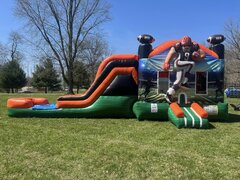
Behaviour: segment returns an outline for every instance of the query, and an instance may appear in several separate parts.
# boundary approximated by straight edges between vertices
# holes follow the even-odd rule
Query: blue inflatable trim
[[[32,108],[32,110],[48,110],[57,109],[56,106],[56,104],[48,104],[44,105],[34,105]]]

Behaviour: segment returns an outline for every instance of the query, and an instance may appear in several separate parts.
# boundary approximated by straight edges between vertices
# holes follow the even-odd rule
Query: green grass
[[[212,122],[212,128],[207,130],[193,129],[177,129],[174,125],[169,122],[158,122],[144,121],[140,122],[134,119],[72,119],[68,118],[64,119],[51,118],[47,119],[33,118],[11,118],[7,117],[6,100],[11,97],[29,96],[25,94],[16,95],[6,94],[1,94],[0,111],[0,179],[220,179],[240,179],[240,173],[239,169],[240,161],[240,112],[236,112],[229,108],[230,112],[230,122]],[[60,94],[33,94],[30,96],[43,97],[47,97],[53,104]],[[240,99],[228,99],[229,102],[237,104],[240,103]]]

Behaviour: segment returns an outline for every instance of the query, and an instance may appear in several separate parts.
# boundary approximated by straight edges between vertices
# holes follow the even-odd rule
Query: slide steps
[[[192,103],[190,107],[186,106],[181,107],[176,103],[171,103],[168,112],[168,116],[170,121],[179,128],[207,128],[209,123],[208,122],[208,114],[200,105],[196,103]]]

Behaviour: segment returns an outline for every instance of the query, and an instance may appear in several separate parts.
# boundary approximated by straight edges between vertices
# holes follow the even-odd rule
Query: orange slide
[[[104,70],[112,61],[120,60],[127,60],[127,61],[131,60],[135,61],[139,58],[135,55],[113,55],[103,61],[99,67],[96,77],[93,83],[89,89],[83,95],[79,96],[80,95],[64,96],[60,97],[56,104],[57,108],[83,108],[89,106],[95,102],[99,97],[107,88],[115,78],[117,75],[128,74],[132,75],[133,78],[136,84],[138,83],[138,76],[136,68],[134,67],[126,66],[128,67],[121,66],[117,67],[113,67],[111,70],[103,80],[91,94],[85,98],[80,98],[87,94],[92,87],[93,87],[100,77]],[[69,98],[68,97],[72,98],[71,100],[66,98]],[[76,99],[73,98],[76,97]]]
[[[96,74],[94,81],[87,91],[83,94],[69,95],[65,95],[60,97],[60,98],[63,97],[68,97],[83,96],[87,94],[95,83],[101,74],[104,69],[110,62],[120,60],[136,60],[136,61],[138,60],[138,56],[133,54],[114,54],[116,55],[112,55],[108,57],[104,60],[101,63]]]

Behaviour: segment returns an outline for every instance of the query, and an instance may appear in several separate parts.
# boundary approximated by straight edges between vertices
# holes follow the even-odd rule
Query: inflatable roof
[[[149,55],[149,57],[152,57],[160,54],[173,46],[178,42],[180,42],[180,40],[170,40],[168,41],[167,41],[161,44],[154,49],[153,50]],[[214,57],[214,58],[219,59],[219,56],[213,51],[203,45],[202,45],[198,43],[198,44],[200,48],[201,49],[207,54]]]

